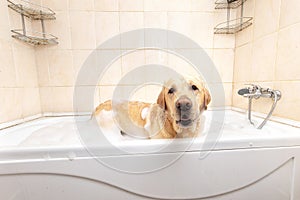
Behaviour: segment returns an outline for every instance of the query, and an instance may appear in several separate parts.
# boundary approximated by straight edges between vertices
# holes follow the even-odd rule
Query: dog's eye
[[[192,85],[191,88],[194,90],[198,90],[198,87],[196,85]]]
[[[174,88],[170,88],[168,92],[168,94],[172,94],[176,91],[175,90]]]

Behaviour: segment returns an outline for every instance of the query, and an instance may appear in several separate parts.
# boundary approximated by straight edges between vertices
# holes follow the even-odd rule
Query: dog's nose
[[[176,102],[176,108],[182,111],[187,111],[191,109],[192,105],[192,101],[187,97],[180,97]]]

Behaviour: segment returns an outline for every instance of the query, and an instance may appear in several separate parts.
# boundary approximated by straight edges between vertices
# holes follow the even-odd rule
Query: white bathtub
[[[85,199],[185,199],[250,200],[256,199],[271,200],[300,200],[300,130],[300,129],[279,123],[270,122],[261,130],[257,130],[248,124],[245,114],[227,110],[224,126],[216,144],[212,150],[210,150],[205,134],[193,140],[189,139],[163,140],[136,140],[121,136],[118,132],[104,134],[110,143],[95,139],[86,132],[84,142],[78,135],[77,127],[74,123],[74,117],[47,117],[25,123],[0,131],[0,200],[17,199],[43,200],[62,199],[80,200]],[[89,117],[76,117],[79,125],[90,125]],[[208,122],[210,118],[210,110],[205,113]],[[85,141],[91,142],[91,147],[87,148]]]

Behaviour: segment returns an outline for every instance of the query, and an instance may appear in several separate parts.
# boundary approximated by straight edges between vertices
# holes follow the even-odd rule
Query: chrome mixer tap
[[[260,97],[267,98],[272,98],[273,102],[273,104],[268,114],[264,120],[258,127],[258,129],[262,129],[263,125],[264,126],[271,116],[277,104],[277,101],[280,100],[281,96],[281,92],[279,90],[275,90],[268,88],[262,88],[261,86],[253,84],[246,84],[249,85],[248,87],[240,89],[238,92],[238,94],[244,97],[248,98],[248,118],[251,124],[255,125],[254,124],[251,119],[252,101],[253,97],[255,99],[259,99]]]

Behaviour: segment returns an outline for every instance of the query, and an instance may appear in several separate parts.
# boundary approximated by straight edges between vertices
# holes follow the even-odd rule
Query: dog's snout
[[[191,109],[192,105],[192,101],[187,97],[180,97],[176,102],[176,108],[179,110],[183,111],[187,111]]]

